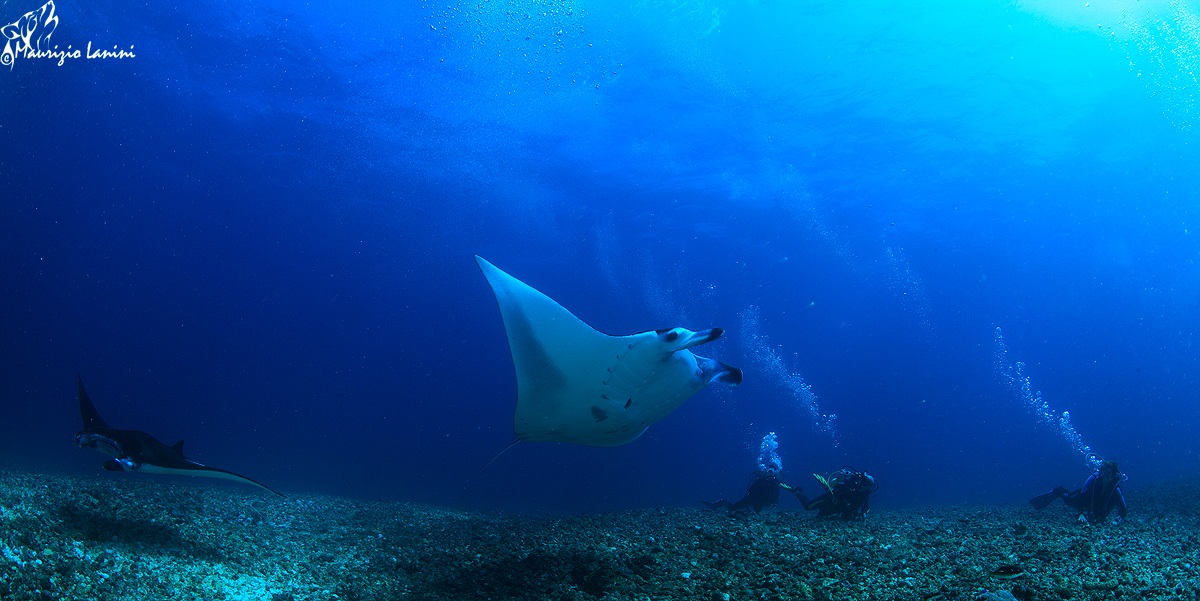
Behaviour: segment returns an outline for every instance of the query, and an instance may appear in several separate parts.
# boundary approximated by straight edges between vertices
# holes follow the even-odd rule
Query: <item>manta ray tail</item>
[[[507,451],[515,446],[523,440],[519,439],[513,442],[507,446],[502,450],[495,456],[481,469],[479,473],[481,474],[485,471],[497,460]]]

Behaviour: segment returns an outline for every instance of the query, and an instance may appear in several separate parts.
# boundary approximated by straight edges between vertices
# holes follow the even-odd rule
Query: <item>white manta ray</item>
[[[695,332],[680,327],[624,336],[609,336],[595,330],[548,297],[476,255],[477,262],[491,286],[500,307],[516,371],[518,393],[514,425],[518,440],[562,442],[593,446],[618,446],[635,440],[650,425],[664,418],[691,396],[715,380],[734,386],[742,381],[742,370],[712,359],[697,356],[687,349],[717,339],[724,331],[718,328]]]

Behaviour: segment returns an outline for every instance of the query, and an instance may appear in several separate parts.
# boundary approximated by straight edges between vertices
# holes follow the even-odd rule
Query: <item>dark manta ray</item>
[[[168,446],[145,432],[113,429],[104,422],[90,400],[79,377],[78,382],[79,406],[84,428],[76,435],[77,445],[82,448],[92,448],[113,458],[103,463],[102,467],[109,471],[136,471],[149,473],[172,474],[225,479],[249,484],[279,495],[283,495],[254,480],[226,470],[206,466],[185,458],[183,454],[183,440],[178,441],[174,446]]]

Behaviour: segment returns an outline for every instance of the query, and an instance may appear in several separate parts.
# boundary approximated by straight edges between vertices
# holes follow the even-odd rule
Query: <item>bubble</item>
[[[1118,39],[1125,52],[1129,67],[1140,78],[1145,75],[1144,81],[1150,93],[1161,102],[1167,117],[1181,128],[1188,129],[1200,120],[1200,107],[1196,106],[1200,94],[1200,36],[1200,18],[1187,3],[1174,0],[1160,9],[1152,10],[1148,7],[1124,14],[1109,38]]]
[[[775,432],[771,432],[764,436],[760,444],[760,449],[758,459],[758,470],[763,471],[782,472],[783,467],[781,458],[777,452],[779,446]]]
[[[1084,456],[1085,462],[1089,456],[1094,455],[1090,446],[1085,443],[1081,436],[1070,422],[1070,411],[1064,411],[1056,419],[1055,414],[1040,392],[1033,389],[1030,378],[1024,373],[1025,365],[1022,361],[1010,362],[1008,358],[1008,351],[1002,335],[1001,328],[997,327],[995,331],[995,369],[1001,383],[1008,388],[1037,419],[1041,423],[1051,426],[1057,431],[1058,436],[1076,452]]]
[[[758,307],[751,306],[741,313],[742,327],[742,342],[752,360],[769,379],[789,392],[795,405],[807,414],[814,429],[830,436],[837,445],[836,414],[823,414],[819,408],[817,396],[799,373],[789,370],[778,351],[771,347],[767,336],[760,332]]]

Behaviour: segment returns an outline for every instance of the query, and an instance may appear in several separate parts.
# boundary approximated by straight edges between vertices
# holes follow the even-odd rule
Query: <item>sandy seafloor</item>
[[[1200,480],[1131,491],[1131,517],[1119,525],[1086,526],[1077,522],[1062,503],[1038,513],[1027,506],[961,506],[872,512],[865,521],[847,523],[793,511],[732,516],[702,508],[653,509],[568,517],[536,517],[474,513],[420,505],[303,495],[280,498],[252,489],[205,485],[203,481],[157,477],[74,478],[0,471],[0,599],[156,600],[161,599],[269,600],[448,599],[631,600],[915,599],[920,600],[1014,599],[1197,599],[1200,571]],[[1022,567],[1026,574],[1010,581],[992,576],[992,570],[1006,563]]]

